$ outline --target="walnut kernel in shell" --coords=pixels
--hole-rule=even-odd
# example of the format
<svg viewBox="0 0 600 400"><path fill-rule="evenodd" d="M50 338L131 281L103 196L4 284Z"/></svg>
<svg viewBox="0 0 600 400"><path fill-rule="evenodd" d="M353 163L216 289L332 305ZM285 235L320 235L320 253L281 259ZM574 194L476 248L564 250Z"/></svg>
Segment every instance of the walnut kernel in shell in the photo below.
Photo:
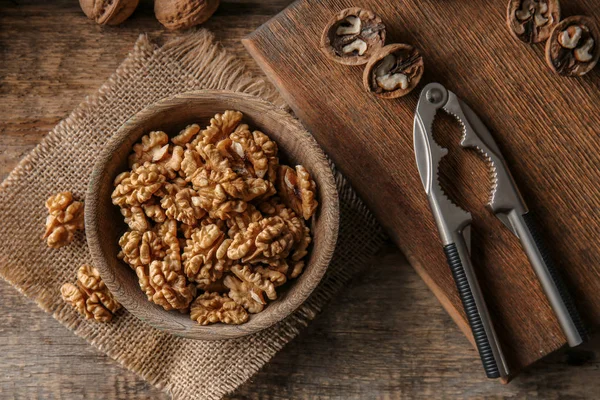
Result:
<svg viewBox="0 0 600 400"><path fill-rule="evenodd" d="M330 19L321 37L321 49L327 57L339 63L349 65L361 65L366 63L371 55L383 46L385 42L386 30L381 18L369 10L353 7L341 11Z"/></svg>
<svg viewBox="0 0 600 400"><path fill-rule="evenodd" d="M550 35L553 29L560 20L560 6L558 0L509 0L507 11L507 25L512 35L516 38L527 43L539 43L545 41Z"/></svg>
<svg viewBox="0 0 600 400"><path fill-rule="evenodd" d="M546 60L548 65L552 70L560 75L567 76L580 76L584 75L593 69L597 63L600 57L600 30L594 21L590 18L583 16L572 16L560 22L554 29L546 44Z"/></svg>
<svg viewBox="0 0 600 400"><path fill-rule="evenodd" d="M412 91L418 84L424 72L424 66L423 59L418 50L413 46L406 44L392 44L384 47L375 53L366 65L363 75L363 84L366 90L380 97L388 99L401 97Z"/></svg>

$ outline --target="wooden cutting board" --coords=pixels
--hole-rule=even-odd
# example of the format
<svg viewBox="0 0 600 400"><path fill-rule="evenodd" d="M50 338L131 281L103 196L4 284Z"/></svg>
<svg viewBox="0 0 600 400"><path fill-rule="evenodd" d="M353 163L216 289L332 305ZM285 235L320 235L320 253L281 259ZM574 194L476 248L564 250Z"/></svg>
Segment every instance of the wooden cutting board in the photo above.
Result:
<svg viewBox="0 0 600 400"><path fill-rule="evenodd" d="M506 0L474 1L393 0L387 1L298 0L244 40L244 45L287 100L293 110L344 173L453 318L471 340L470 333L415 164L412 139L412 125L417 98L424 83L438 81L456 93L478 113L496 137L530 209L536 213L554 257L576 299L586 321L593 326L600 323L600 174L600 66L583 78L564 78L553 74L545 65L542 45L530 46L514 40L505 27ZM437 140L451 151L442 164L441 182L453 199L473 213L472 258L512 371L516 372L567 343L517 239L484 207L490 185L485 164L472 152L459 149L460 127L444 114L434 124ZM424 56L426 72L420 86L406 97L393 100L378 99L363 90L361 80L363 68L340 65L329 60L319 50L319 38L329 18L337 11L350 6L367 7L381 16L388 30L387 43L400 42L416 45ZM573 0L563 7L563 16L585 13L600 22L600 9L594 0Z"/></svg>

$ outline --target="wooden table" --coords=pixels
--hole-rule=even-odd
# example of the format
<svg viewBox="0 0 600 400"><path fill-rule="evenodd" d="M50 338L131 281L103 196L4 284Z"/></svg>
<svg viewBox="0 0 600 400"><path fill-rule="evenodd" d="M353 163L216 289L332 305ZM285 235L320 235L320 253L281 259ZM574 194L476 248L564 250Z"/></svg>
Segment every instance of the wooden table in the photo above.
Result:
<svg viewBox="0 0 600 400"><path fill-rule="evenodd" d="M248 383L230 397L235 399L258 398L284 399L291 398L467 398L522 397L546 399L571 398L596 398L600 392L599 369L600 337L579 349L553 355L534 366L506 386L485 379L476 353L397 249L390 245L332 302L318 318ZM130 49L139 33L149 33L152 37L167 36L153 17L152 2L143 0L132 18L119 27L102 28L87 20L75 0L56 0L52 2L0 0L0 177L4 178L25 154L33 148L46 133L88 95L93 93L115 69ZM78 338L4 282L0 283L0 398L87 398L118 399L166 398L167 397ZM290 0L238 0L224 2L206 26L235 54L244 60L252 71L259 74L259 69L248 56L239 40L286 6Z"/></svg>

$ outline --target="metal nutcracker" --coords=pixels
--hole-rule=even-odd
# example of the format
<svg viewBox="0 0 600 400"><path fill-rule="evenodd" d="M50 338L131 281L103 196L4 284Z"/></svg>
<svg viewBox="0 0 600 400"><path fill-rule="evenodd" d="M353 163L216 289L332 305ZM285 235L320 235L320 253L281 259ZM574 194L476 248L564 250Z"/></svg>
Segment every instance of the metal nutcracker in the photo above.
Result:
<svg viewBox="0 0 600 400"><path fill-rule="evenodd" d="M520 241L555 313L570 346L577 346L586 339L586 330L572 299L549 256L534 225L532 214L528 210L518 190L495 141L488 130L476 114L452 92L438 83L430 83L422 90L417 106L414 122L414 147L418 169L443 243L445 253L463 304L486 374L490 378L507 377L509 371L474 270L470 258L470 236L471 214L454 204L443 192L438 181L439 160L448 152L435 142L432 135L432 127L435 115L441 109L456 117L463 127L463 135L460 145L465 148L475 148L489 160L493 175L493 181L490 198L487 206Z"/></svg>

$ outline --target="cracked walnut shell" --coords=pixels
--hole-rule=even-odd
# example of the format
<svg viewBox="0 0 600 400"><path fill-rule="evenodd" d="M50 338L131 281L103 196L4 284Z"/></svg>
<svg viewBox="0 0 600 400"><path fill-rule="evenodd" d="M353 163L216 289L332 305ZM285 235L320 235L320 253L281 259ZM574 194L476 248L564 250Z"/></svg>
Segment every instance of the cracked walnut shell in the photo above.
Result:
<svg viewBox="0 0 600 400"><path fill-rule="evenodd" d="M94 319L100 322L106 322L111 320L113 316L121 307L108 290L101 279L98 271L94 268L88 265L82 265L77 273L77 284L65 283L61 288L61 295L64 301L71 305L82 315L87 319Z"/></svg>
<svg viewBox="0 0 600 400"><path fill-rule="evenodd" d="M365 89L379 97L388 99L401 97L412 91L419 83L424 71L424 66L423 59L418 50L413 46L406 44L391 44L382 48L375 53L368 62L363 73L363 84Z"/></svg>
<svg viewBox="0 0 600 400"><path fill-rule="evenodd" d="M206 292L197 297L191 305L190 310L190 315L191 319L196 321L201 325L207 325L219 322L226 324L242 324L248 320L248 314L244 308L236 303L226 295L222 295L215 293Z"/></svg>
<svg viewBox="0 0 600 400"><path fill-rule="evenodd" d="M47 242L48 246L54 248L58 248L66 245L74 239L74 233L78 230L84 230L84 207L82 202L74 201L71 192L62 192L48 198L45 204L49 214L46 220L46 229L43 237Z"/></svg>
<svg viewBox="0 0 600 400"><path fill-rule="evenodd" d="M342 64L351 65L360 65L366 63L371 55L383 46L385 42L386 31L381 19L371 11L355 7L341 11L330 19L321 37L321 49L326 56L332 60Z"/></svg>
<svg viewBox="0 0 600 400"><path fill-rule="evenodd" d="M552 70L560 75L567 76L582 76L586 74L594 68L600 58L600 31L597 25L591 18L583 16L572 16L561 21L554 29L546 44L546 59L547 63Z"/></svg>
<svg viewBox="0 0 600 400"><path fill-rule="evenodd" d="M558 0L509 0L507 11L507 24L511 33L515 38L527 43L539 43L545 41L550 35L553 29L560 20L560 6Z"/></svg>

